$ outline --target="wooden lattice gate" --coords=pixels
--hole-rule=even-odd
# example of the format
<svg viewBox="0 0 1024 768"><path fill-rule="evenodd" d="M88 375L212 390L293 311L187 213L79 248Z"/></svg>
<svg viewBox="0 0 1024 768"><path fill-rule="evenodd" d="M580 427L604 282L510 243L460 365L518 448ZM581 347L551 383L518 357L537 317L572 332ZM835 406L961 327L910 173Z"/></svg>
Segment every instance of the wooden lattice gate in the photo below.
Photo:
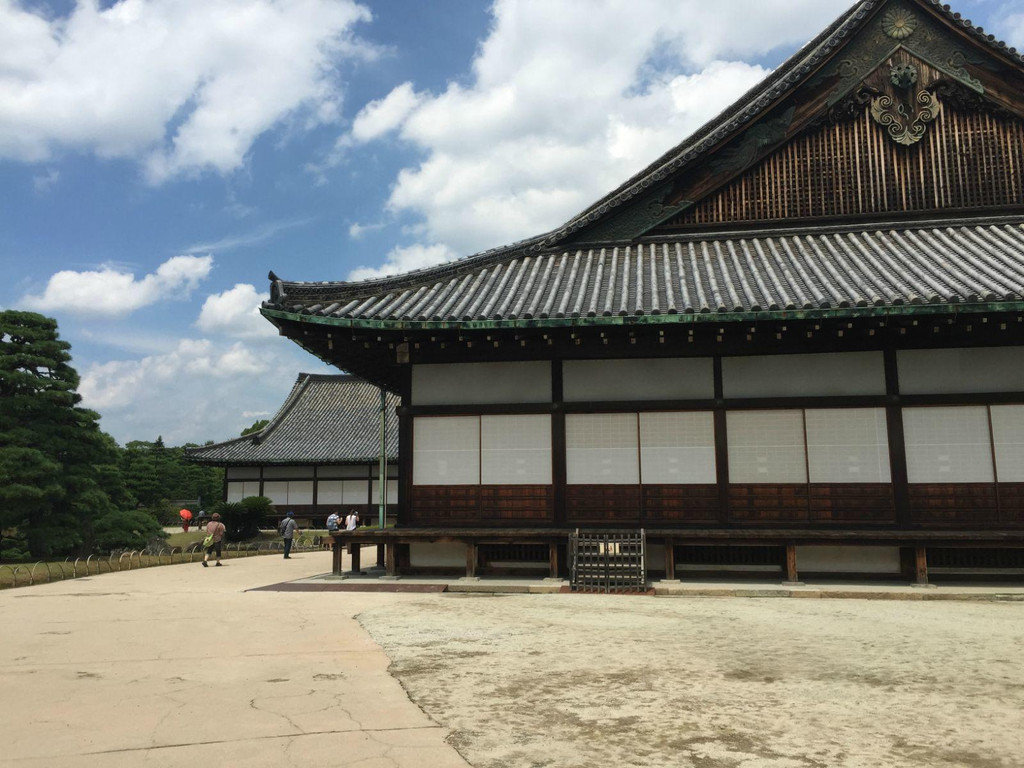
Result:
<svg viewBox="0 0 1024 768"><path fill-rule="evenodd" d="M645 534L643 530L606 530L582 531L578 529L570 536L569 549L571 590L581 592L646 592Z"/></svg>

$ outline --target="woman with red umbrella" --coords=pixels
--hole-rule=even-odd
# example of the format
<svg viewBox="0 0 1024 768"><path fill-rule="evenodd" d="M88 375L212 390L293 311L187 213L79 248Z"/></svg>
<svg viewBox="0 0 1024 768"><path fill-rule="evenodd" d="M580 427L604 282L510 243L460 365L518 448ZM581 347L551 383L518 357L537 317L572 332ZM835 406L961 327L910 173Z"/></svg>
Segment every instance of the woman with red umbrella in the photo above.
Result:
<svg viewBox="0 0 1024 768"><path fill-rule="evenodd" d="M190 510L186 509L181 509L179 513L182 523L183 532L188 533L189 526L191 522L192 518L192 514Z"/></svg>

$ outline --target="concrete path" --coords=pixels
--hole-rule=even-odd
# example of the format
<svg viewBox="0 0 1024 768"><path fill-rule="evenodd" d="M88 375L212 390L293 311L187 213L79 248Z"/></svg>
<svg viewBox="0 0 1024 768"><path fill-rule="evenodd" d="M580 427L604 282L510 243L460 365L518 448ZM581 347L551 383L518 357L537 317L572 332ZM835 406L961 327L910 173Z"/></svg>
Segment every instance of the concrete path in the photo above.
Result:
<svg viewBox="0 0 1024 768"><path fill-rule="evenodd" d="M387 672L389 660L352 617L383 599L372 593L339 594L247 592L251 588L319 574L330 569L330 552L302 552L287 562L275 555L228 561L220 568L186 564L98 576L0 592L0 756L0 764L14 766L251 766L359 766L363 768L464 768L468 765L445 741L446 732L411 703L400 685ZM390 603L410 598L398 594L385 596Z"/></svg>

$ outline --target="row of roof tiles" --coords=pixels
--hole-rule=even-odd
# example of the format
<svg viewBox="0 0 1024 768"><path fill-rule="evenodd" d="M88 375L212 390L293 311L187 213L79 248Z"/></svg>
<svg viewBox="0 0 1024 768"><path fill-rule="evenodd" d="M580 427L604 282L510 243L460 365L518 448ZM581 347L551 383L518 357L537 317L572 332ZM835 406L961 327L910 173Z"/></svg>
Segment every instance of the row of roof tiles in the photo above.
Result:
<svg viewBox="0 0 1024 768"><path fill-rule="evenodd" d="M216 444L189 449L186 455L190 460L200 463L220 465L326 464L364 463L377 461L380 449L379 417L380 391L377 386L351 375L319 375L302 373L274 418L260 432ZM388 458L394 460L397 456L398 433L397 418L392 417L387 422L386 449ZM387 393L388 410L392 415L399 402L397 396Z"/></svg>
<svg viewBox="0 0 1024 768"><path fill-rule="evenodd" d="M390 292L331 300L330 284L289 284L277 309L341 319L416 321L486 321L687 313L746 312L938 303L1013 301L1024 299L1024 225L1002 224L775 235L651 243L525 256L442 280Z"/></svg>

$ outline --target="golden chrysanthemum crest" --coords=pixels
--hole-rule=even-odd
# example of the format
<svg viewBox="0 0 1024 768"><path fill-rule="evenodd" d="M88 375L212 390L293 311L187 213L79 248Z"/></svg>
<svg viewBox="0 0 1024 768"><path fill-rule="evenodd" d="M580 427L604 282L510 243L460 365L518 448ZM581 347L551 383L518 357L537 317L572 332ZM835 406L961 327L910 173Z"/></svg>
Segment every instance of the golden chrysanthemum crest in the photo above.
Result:
<svg viewBox="0 0 1024 768"><path fill-rule="evenodd" d="M909 10L902 8L895 8L890 10L883 16L882 23L882 28L886 35L897 40L902 40L910 36L915 30L917 26L917 21L914 16Z"/></svg>

